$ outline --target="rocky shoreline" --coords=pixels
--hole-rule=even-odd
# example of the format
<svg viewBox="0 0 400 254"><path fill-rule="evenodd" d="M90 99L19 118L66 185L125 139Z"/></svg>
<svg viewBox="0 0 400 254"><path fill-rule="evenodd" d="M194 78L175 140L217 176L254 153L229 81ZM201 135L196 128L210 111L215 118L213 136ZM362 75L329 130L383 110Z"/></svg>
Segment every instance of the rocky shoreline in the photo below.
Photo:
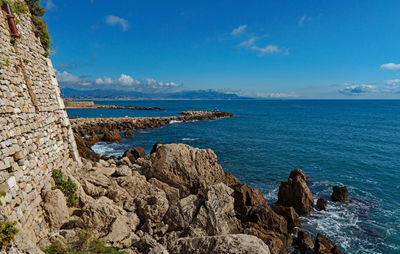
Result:
<svg viewBox="0 0 400 254"><path fill-rule="evenodd" d="M267 253L279 254L288 253L341 254L340 250L330 239L319 233L313 241L306 231L302 230L299 216L308 214L314 210L314 200L306 182L306 176L302 170L292 170L287 181L280 183L277 204L268 204L263 195L257 188L252 188L241 182L228 171L224 172L212 150L199 149L182 144L155 144L150 154L146 154L142 148L136 147L129 150L119 159L102 157L103 159L86 156L85 149L105 136L114 137L112 133L140 128L156 128L174 121L206 120L221 117L233 116L229 113L210 111L186 111L183 116L147 118L75 119L71 121L78 147L83 145L83 167L79 170L71 170L65 173L77 184L78 206L68 207L59 190L49 190L46 196L48 220L55 233L52 237L43 241L43 245L59 242L62 246L75 241L80 231L89 228L95 236L116 248L128 253ZM342 187L334 187L333 200L346 202L347 190ZM82 136L103 133L103 137L96 135L86 138Z"/></svg>

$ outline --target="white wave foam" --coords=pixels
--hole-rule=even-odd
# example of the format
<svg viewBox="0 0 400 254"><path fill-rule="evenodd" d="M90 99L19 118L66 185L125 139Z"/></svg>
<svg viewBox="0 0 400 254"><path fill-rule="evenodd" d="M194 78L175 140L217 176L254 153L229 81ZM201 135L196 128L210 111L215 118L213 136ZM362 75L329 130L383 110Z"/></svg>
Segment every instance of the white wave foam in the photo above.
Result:
<svg viewBox="0 0 400 254"><path fill-rule="evenodd" d="M199 140L199 138L182 138L182 141L194 141Z"/></svg>
<svg viewBox="0 0 400 254"><path fill-rule="evenodd" d="M169 124L181 123L184 121L176 120L170 120Z"/></svg>
<svg viewBox="0 0 400 254"><path fill-rule="evenodd" d="M100 155L113 156L119 156L124 152L120 149L117 148L119 148L118 144L112 144L104 142L98 142L91 147L94 152Z"/></svg>

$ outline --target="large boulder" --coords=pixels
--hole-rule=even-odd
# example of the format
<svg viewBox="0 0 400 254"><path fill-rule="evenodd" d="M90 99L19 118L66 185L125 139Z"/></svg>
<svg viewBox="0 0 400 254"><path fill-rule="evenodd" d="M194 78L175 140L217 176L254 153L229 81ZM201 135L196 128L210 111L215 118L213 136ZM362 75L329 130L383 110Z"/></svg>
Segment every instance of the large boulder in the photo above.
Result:
<svg viewBox="0 0 400 254"><path fill-rule="evenodd" d="M320 198L317 200L317 204L316 205L319 210L327 210L327 206L328 204L327 200L323 199L324 198Z"/></svg>
<svg viewBox="0 0 400 254"><path fill-rule="evenodd" d="M258 238L250 235L240 234L236 234L234 235L228 235L210 236L191 238L181 238L176 241L172 246L169 253L184 254L188 253L197 254L246 254L250 253L255 254L270 254L269 247Z"/></svg>
<svg viewBox="0 0 400 254"><path fill-rule="evenodd" d="M322 234L320 233L318 233L316 238L314 246L314 250L313 254L343 254L343 252L339 249L337 245L328 238Z"/></svg>
<svg viewBox="0 0 400 254"><path fill-rule="evenodd" d="M155 178L169 185L179 189L181 198L188 196L190 194L197 194L200 190L204 190L209 186L224 181L225 177L223 170L217 161L217 157L213 151L209 149L207 150L195 148L182 144L169 144L167 145L158 146L156 152L151 155L152 167L144 172L148 178Z"/></svg>
<svg viewBox="0 0 400 254"><path fill-rule="evenodd" d="M332 201L335 201L345 203L349 201L349 197L347 187L345 186L342 187L338 186L334 186L333 188L333 192L331 196Z"/></svg>
<svg viewBox="0 0 400 254"><path fill-rule="evenodd" d="M74 136L76 143L78 152L81 157L92 160L93 161L99 161L100 157L99 155L94 152L86 142L85 139L84 139L77 134L74 134Z"/></svg>
<svg viewBox="0 0 400 254"><path fill-rule="evenodd" d="M117 130L109 131L110 130L105 130L102 139L102 141L109 142L122 142L122 138L118 132Z"/></svg>
<svg viewBox="0 0 400 254"><path fill-rule="evenodd" d="M193 220L198 213L202 204L202 201L200 197L196 195L190 195L180 200L176 205L171 205L167 213L164 218L164 222L169 226L169 231L180 231L187 228Z"/></svg>
<svg viewBox="0 0 400 254"><path fill-rule="evenodd" d="M179 202L180 195L179 193L179 189L176 188L168 185L168 184L162 182L155 178L151 178L148 182L149 182L158 188L163 190L165 193L169 202L173 204L175 204Z"/></svg>
<svg viewBox="0 0 400 254"><path fill-rule="evenodd" d="M69 216L68 208L67 205L65 197L61 190L57 189L53 190L51 190L45 193L44 198L44 202L43 207L46 213L46 216L50 224L53 229L59 229L59 228L62 224L68 220Z"/></svg>
<svg viewBox="0 0 400 254"><path fill-rule="evenodd" d="M312 239L310 237L305 231L299 230L298 234L297 232L297 236L294 240L294 241L297 245L299 249L302 253L309 252L314 246Z"/></svg>
<svg viewBox="0 0 400 254"><path fill-rule="evenodd" d="M314 205L314 201L311 192L308 187L306 181L306 176L301 169L296 169L291 172L287 182L282 182L279 188L277 204L289 207L293 207L299 215L309 214L313 209Z"/></svg>
<svg viewBox="0 0 400 254"><path fill-rule="evenodd" d="M233 190L222 183L219 183L208 188L206 192L204 205L200 207L200 209L190 226L189 233L190 236L220 235L227 234L238 233L240 224L235 215L234 204L234 200L232 196Z"/></svg>

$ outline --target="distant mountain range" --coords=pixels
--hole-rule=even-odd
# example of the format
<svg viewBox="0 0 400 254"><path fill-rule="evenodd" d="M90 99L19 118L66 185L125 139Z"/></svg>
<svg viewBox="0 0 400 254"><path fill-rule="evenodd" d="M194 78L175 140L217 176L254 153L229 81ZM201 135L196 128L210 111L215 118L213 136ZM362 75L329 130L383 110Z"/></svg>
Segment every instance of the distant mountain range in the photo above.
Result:
<svg viewBox="0 0 400 254"><path fill-rule="evenodd" d="M62 88L61 91L63 98L80 99L159 99L182 100L186 99L195 100L229 100L248 99L252 98L239 96L236 94L219 92L214 90L191 90L172 93L145 93L134 91L126 91L109 89L105 90L101 89L89 90L80 90L72 88Z"/></svg>

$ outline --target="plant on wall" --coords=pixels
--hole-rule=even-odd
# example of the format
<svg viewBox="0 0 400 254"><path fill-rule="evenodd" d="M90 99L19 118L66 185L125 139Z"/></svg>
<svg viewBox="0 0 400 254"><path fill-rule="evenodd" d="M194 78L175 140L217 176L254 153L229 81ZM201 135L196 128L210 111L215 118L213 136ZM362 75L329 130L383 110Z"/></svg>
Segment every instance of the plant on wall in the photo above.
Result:
<svg viewBox="0 0 400 254"><path fill-rule="evenodd" d="M77 187L76 183L72 181L72 179L68 177L68 179L64 181L64 177L62 172L58 169L54 169L52 173L52 175L56 185L56 186L52 188L56 189L60 189L68 199L68 203L73 206L77 205L76 204L76 193Z"/></svg>

